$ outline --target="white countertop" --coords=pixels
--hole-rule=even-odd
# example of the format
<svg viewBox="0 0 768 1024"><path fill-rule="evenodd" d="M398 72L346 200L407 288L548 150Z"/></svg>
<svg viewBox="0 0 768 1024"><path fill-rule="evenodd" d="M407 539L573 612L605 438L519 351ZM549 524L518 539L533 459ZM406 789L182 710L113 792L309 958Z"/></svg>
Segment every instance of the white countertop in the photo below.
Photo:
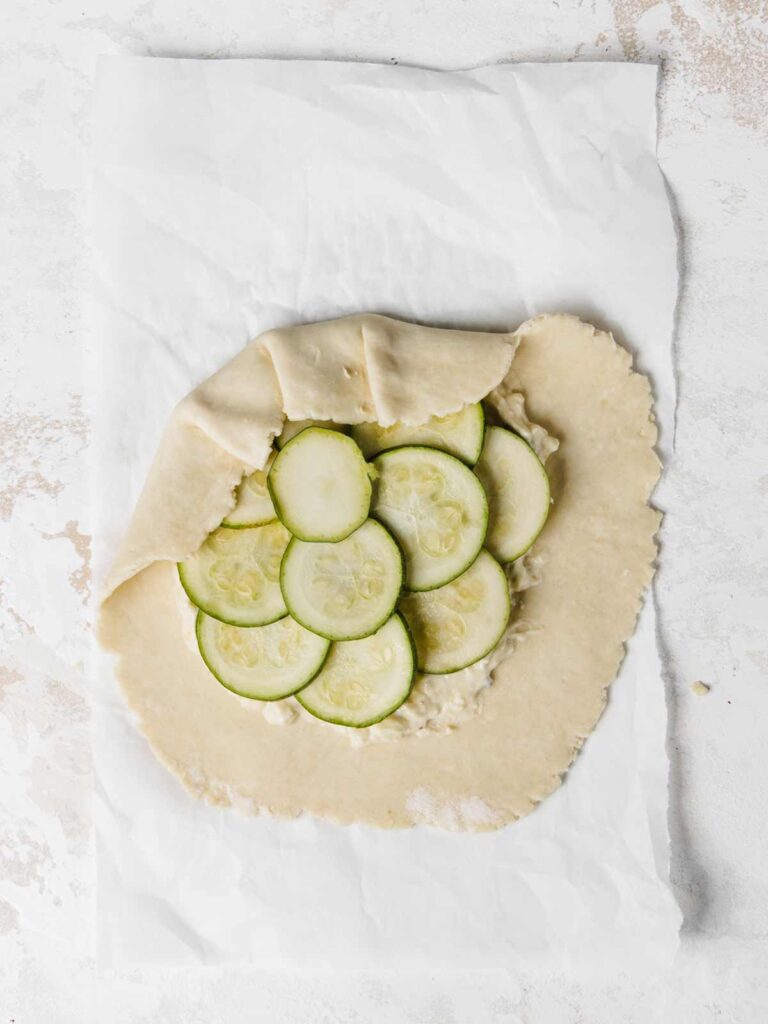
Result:
<svg viewBox="0 0 768 1024"><path fill-rule="evenodd" d="M768 1019L768 800L768 529L768 255L768 136L766 23L747 0L560 0L419 0L315 0L238 0L225 10L199 0L94 0L18 3L4 8L0 98L1 310L0 644L0 1024L257 1022L464 1024L539 1022L545 1024L758 1023ZM571 977L510 971L423 975L270 973L240 970L97 973L89 943L95 891L89 808L90 776L88 695L83 669L87 651L89 564L87 465L89 422L81 381L85 326L80 303L88 265L83 162L92 64L100 52L180 56L288 56L343 57L460 68L496 60L621 59L662 61L659 155L674 195L684 273L676 346L680 388L676 454L658 498L667 513L658 590L670 717L672 859L675 891L685 916L680 956L670 976L652 985L627 977ZM690 690L697 679L712 686L704 697Z"/></svg>

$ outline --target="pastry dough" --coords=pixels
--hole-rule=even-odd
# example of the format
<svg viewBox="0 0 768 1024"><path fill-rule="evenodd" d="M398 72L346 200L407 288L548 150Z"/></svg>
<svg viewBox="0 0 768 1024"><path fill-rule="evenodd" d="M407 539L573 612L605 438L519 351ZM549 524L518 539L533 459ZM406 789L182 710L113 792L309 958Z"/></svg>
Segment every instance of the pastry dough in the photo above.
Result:
<svg viewBox="0 0 768 1024"><path fill-rule="evenodd" d="M398 419L416 424L434 415L446 415L484 397L502 380L511 363L517 342L514 335L454 331L411 325L382 316L360 315L298 327L275 330L262 335L182 401L174 410L120 550L106 582L107 594L156 560L181 560L194 551L235 505L233 489L245 472L265 467L274 436L281 432L283 420L322 419L351 424L373 419L386 426Z"/></svg>
<svg viewBox="0 0 768 1024"><path fill-rule="evenodd" d="M398 827L425 820L459 829L495 829L525 814L556 787L601 714L652 573L659 514L647 504L659 473L649 382L631 370L631 356L608 335L572 317L560 315L531 319L512 336L439 331L377 317L359 317L265 334L184 401L173 416L111 576L110 593L100 612L100 639L117 657L117 677L154 751L193 793L215 803L288 816L308 812L340 822ZM542 584L524 593L524 613L530 634L494 672L494 684L480 691L480 712L447 734L414 732L392 743L350 744L345 730L303 717L278 729L264 718L257 703L236 697L215 682L194 650L185 643L179 612L175 561L191 553L233 505L232 489L246 469L262 466L283 418L327 418L349 423L369 418L415 422L451 412L490 393L497 409L524 393L530 417L562 442L548 464L555 505L535 550L545 561Z"/></svg>

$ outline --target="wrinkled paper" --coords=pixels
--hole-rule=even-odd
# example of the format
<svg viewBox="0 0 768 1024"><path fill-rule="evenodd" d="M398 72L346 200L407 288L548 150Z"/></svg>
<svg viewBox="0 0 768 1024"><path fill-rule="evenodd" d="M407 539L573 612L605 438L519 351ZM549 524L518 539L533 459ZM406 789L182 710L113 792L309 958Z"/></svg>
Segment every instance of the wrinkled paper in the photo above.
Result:
<svg viewBox="0 0 768 1024"><path fill-rule="evenodd" d="M655 153L655 67L582 63L498 66L457 73L342 62L103 58L96 76L92 156L94 473L97 508L96 568L102 576L134 505L170 410L178 400L264 329L367 311L451 327L508 331L536 313L567 311L615 332L655 384L662 456L670 453L674 390L670 347L677 278L674 227ZM420 826L405 832L338 826L306 817L291 821L256 818L196 802L156 760L125 706L105 655L94 656L99 955L102 963L205 964L240 962L266 967L481 967L610 965L660 971L675 954L680 916L668 886L666 714L652 603L648 600L603 718L559 791L522 822L490 835L452 834Z"/></svg>

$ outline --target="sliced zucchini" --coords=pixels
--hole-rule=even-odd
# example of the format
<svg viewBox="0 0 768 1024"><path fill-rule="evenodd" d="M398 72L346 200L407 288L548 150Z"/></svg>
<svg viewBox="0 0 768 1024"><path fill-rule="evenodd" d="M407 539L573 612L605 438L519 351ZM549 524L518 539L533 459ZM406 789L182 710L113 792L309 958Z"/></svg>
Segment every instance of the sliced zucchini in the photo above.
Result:
<svg viewBox="0 0 768 1024"><path fill-rule="evenodd" d="M349 436L325 428L308 427L290 441L277 455L268 475L268 485L278 517L294 536L309 542L335 542L344 539L364 523L368 516L372 490L368 467L358 446Z"/></svg>
<svg viewBox="0 0 768 1024"><path fill-rule="evenodd" d="M306 628L331 640L348 640L362 638L375 632L392 614L401 590L403 578L403 561L399 548L386 529L374 520L368 520L348 538L336 543L309 543L293 538L289 544L282 562L280 581L285 602L292 616Z"/></svg>
<svg viewBox="0 0 768 1024"><path fill-rule="evenodd" d="M276 444L279 449L284 447L289 440L308 427L313 426L319 426L327 429L345 433L349 433L349 427L343 424L339 424L332 421L327 421L311 419L293 421L285 420L281 434L276 439Z"/></svg>
<svg viewBox="0 0 768 1024"><path fill-rule="evenodd" d="M334 644L322 669L311 683L297 694L297 699L306 710L319 719L338 725L360 728L372 725L394 712L408 698L414 678L415 662L411 638L401 616L394 614L378 631L366 638Z"/></svg>
<svg viewBox="0 0 768 1024"><path fill-rule="evenodd" d="M180 581L191 601L201 610L220 621L239 626L263 626L288 614L279 583L281 561L291 535L278 521L261 526L234 530L222 526L213 531L196 553L178 565Z"/></svg>
<svg viewBox="0 0 768 1024"><path fill-rule="evenodd" d="M267 474L274 458L274 452L263 470L258 470L243 478L236 491L236 505L222 522L222 527L239 528L261 525L275 520L276 515L267 484Z"/></svg>
<svg viewBox="0 0 768 1024"><path fill-rule="evenodd" d="M373 462L379 476L371 513L389 528L405 553L406 585L409 589L419 591L440 587L462 573L474 560L483 544L488 520L488 503L482 486L473 472L456 457L440 450L419 446L408 446L381 453Z"/></svg>
<svg viewBox="0 0 768 1024"><path fill-rule="evenodd" d="M486 546L500 562L510 562L521 556L529 549L544 526L550 509L550 489L546 470L530 446L518 435L507 429L493 426L488 429L481 457L475 470L488 495L490 516Z"/></svg>
<svg viewBox="0 0 768 1024"><path fill-rule="evenodd" d="M223 686L241 696L266 701L278 700L293 694L311 681L322 667L330 648L330 641L311 633L288 616L268 625L256 627L241 627L223 623L199 611L196 622L196 634L201 655L210 671Z"/></svg>
<svg viewBox="0 0 768 1024"><path fill-rule="evenodd" d="M412 426L398 422L385 428L375 423L364 423L352 427L352 436L360 446L366 458L371 458L382 451L406 445L426 445L446 451L472 466L477 461L482 450L485 427L485 416L481 403L476 403L467 406L455 413L440 417L432 417L423 424Z"/></svg>
<svg viewBox="0 0 768 1024"><path fill-rule="evenodd" d="M463 669L485 657L497 645L507 626L511 611L509 586L503 570L497 561L486 551L481 551L474 563L460 576L445 586L431 591L406 595L401 604L401 610L411 630L416 647L419 671L431 674L448 674Z"/></svg>

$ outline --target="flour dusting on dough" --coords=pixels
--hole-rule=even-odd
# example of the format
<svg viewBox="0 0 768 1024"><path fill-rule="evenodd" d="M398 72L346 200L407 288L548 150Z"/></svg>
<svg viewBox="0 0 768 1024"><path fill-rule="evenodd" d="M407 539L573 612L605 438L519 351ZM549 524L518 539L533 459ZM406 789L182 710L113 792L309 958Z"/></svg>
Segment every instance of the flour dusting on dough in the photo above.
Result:
<svg viewBox="0 0 768 1024"><path fill-rule="evenodd" d="M406 802L406 810L414 824L426 825L450 831L463 831L470 830L481 831L485 828L492 828L498 825L500 815L479 797L462 798L454 802L447 802L436 797L425 788L418 788L411 793Z"/></svg>
<svg viewBox="0 0 768 1024"><path fill-rule="evenodd" d="M285 725L289 724L297 719L300 708L299 704L291 698L287 698L279 701L266 702L263 704L262 711L264 717L267 722L272 725Z"/></svg>

